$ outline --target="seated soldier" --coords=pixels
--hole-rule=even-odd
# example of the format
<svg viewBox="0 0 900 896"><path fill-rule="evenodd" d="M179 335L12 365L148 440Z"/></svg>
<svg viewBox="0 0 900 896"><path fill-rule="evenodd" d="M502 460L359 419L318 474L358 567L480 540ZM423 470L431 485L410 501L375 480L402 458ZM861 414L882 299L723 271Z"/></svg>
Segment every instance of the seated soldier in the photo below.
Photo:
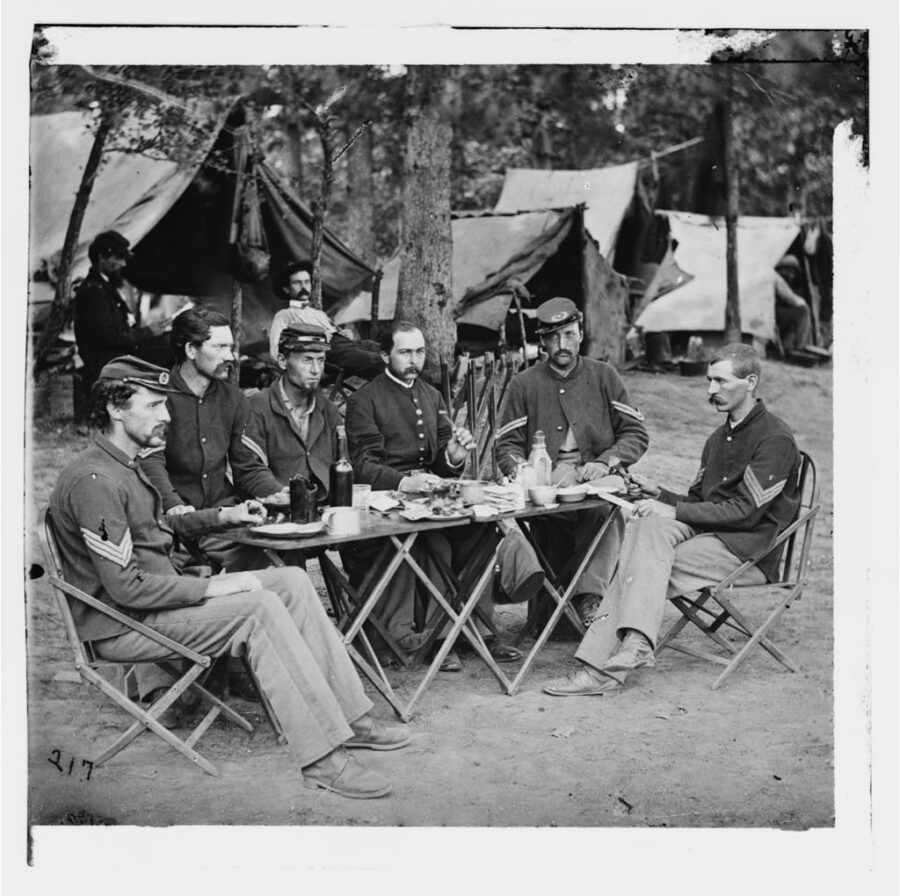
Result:
<svg viewBox="0 0 900 896"><path fill-rule="evenodd" d="M319 501L327 500L329 481L329 468L335 457L335 429L342 422L338 410L319 388L329 345L327 333L320 327L310 324L297 324L281 330L277 359L282 375L276 382L250 397L251 415L245 431L244 443L254 451L282 485L287 485L291 478L299 475L316 483Z"/></svg>
<svg viewBox="0 0 900 896"><path fill-rule="evenodd" d="M755 396L760 376L760 361L753 348L736 342L717 350L708 364L708 401L728 419L708 438L701 456L699 472L687 495L676 494L632 472L648 499L640 502L627 526L616 571L597 618L593 621L575 655L581 665L566 678L549 682L543 689L553 696L604 695L620 690L631 670L654 666L654 651L667 599L692 592L721 580L746 560L772 544L779 533L791 523L799 505L799 452L790 429ZM736 585L760 584L776 574L779 559L775 552L757 567L750 568Z"/></svg>
<svg viewBox="0 0 900 896"><path fill-rule="evenodd" d="M277 360L280 335L284 327L302 324L310 324L324 329L331 343L328 362L343 369L346 375L355 375L367 379L377 376L384 368L377 343L370 341L355 341L349 332L338 328L325 312L310 305L312 264L309 259L289 264L273 278L273 289L277 296L289 299L289 305L275 314L269 330L269 347L273 360Z"/></svg>
<svg viewBox="0 0 900 896"><path fill-rule="evenodd" d="M100 430L93 443L62 471L50 501L67 579L73 584L186 646L211 655L245 656L282 729L307 787L322 788L347 797L368 798L389 794L391 783L355 760L344 748L391 750L405 746L411 738L403 727L384 727L369 715L372 706L339 637L304 571L289 567L202 577L180 576L170 561L173 531L164 520L160 496L135 461L142 448L164 445L170 418L166 405L169 379L168 371L127 355L109 362L103 369L93 392L92 424ZM164 659L164 648L80 603L72 609L80 637L90 641L99 658L144 662ZM222 524L242 522L243 514L234 507L217 512ZM173 518L175 532L191 523L192 511Z"/></svg>
<svg viewBox="0 0 900 896"><path fill-rule="evenodd" d="M425 342L421 330L406 321L396 321L382 339L382 353L387 370L349 397L346 415L348 440L356 480L378 489L397 489L410 492L420 491L434 477L458 478L475 443L467 429L453 426L440 392L421 378L425 363ZM404 563L396 572L390 586L375 610L400 647L415 652L429 635L430 620L420 627L416 617L416 582L410 567ZM478 526L422 534L412 553L438 587L443 580L423 547L440 556L444 563L458 571L482 534ZM515 593L540 567L525 539L509 539L509 568L514 580L506 586ZM360 542L349 546L341 553L352 582L361 581L378 551L378 543ZM521 656L520 650L496 640L488 645L495 660L512 662ZM459 671L459 658L450 651L441 670ZM487 617L492 613L492 599L487 594L478 605Z"/></svg>

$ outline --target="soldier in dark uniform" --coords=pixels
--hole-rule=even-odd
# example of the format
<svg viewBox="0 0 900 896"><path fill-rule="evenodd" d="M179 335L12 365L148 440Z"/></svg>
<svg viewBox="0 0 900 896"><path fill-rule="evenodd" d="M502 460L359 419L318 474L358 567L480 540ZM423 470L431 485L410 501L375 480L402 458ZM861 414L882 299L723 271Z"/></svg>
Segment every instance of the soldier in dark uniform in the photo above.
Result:
<svg viewBox="0 0 900 896"><path fill-rule="evenodd" d="M708 401L728 419L708 439L702 452L699 471L686 496L662 487L638 474L631 474L644 495L627 526L617 570L603 604L604 612L592 623L575 655L581 664L568 677L549 682L543 689L553 696L603 695L619 690L632 670L654 665L654 651L667 600L715 584L747 560L762 553L793 520L800 502L798 475L800 456L793 434L785 423L768 411L756 394L760 373L760 359L752 347L735 342L718 349L708 363ZM776 552L745 572L736 585L759 585L776 576L779 557Z"/></svg>
<svg viewBox="0 0 900 896"><path fill-rule="evenodd" d="M133 357L121 357L104 366L94 390L92 423L100 429L93 443L62 472L50 500L67 578L77 587L189 647L218 656L245 655L282 728L307 785L358 798L383 796L391 790L389 781L355 761L344 748L394 750L410 742L406 729L383 727L368 714L372 707L341 641L305 571L289 567L203 577L179 575L170 559L174 532L193 526L243 524L257 517L255 506L237 505L197 512L183 513L167 524L160 495L135 460L141 449L164 444L170 419L166 404L169 388L169 372ZM80 605L72 609L79 633L101 658L151 662L160 657L158 645L92 609Z"/></svg>
<svg viewBox="0 0 900 896"><path fill-rule="evenodd" d="M129 240L113 230L98 235L90 245L88 252L91 263L90 271L76 290L74 326L79 355L84 365L81 376L83 394L86 399L104 364L116 356L128 353L166 367L171 366L173 355L165 332L170 327L171 319L162 320L146 326L133 326L133 316L118 290L124 283L123 271L131 258Z"/></svg>

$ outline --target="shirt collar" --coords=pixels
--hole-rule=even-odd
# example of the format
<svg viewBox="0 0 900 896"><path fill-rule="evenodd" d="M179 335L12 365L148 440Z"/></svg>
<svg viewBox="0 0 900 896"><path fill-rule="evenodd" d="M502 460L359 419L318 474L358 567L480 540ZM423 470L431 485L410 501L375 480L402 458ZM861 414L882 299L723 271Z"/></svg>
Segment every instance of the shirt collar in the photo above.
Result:
<svg viewBox="0 0 900 896"><path fill-rule="evenodd" d="M739 428L743 428L747 423L761 413L764 407L762 399L756 399L756 402L746 416L737 424L733 424L729 418L728 423L728 429L732 432Z"/></svg>
<svg viewBox="0 0 900 896"><path fill-rule="evenodd" d="M95 444L102 450L111 456L111 457L127 467L135 468L135 458L131 457L115 445L104 435L98 432L94 437Z"/></svg>
<svg viewBox="0 0 900 896"><path fill-rule="evenodd" d="M389 369L386 368L384 372L387 378L398 385L407 390L411 390L418 381L418 378L411 383L407 383L399 379L391 373Z"/></svg>
<svg viewBox="0 0 900 896"><path fill-rule="evenodd" d="M307 417L311 416L316 406L315 395L314 393L307 411L299 411L290 400L284 385L284 377L282 376L278 381L280 396L286 408L290 411L295 411L302 416Z"/></svg>
<svg viewBox="0 0 900 896"><path fill-rule="evenodd" d="M311 307L309 301L303 302L298 300L292 299L289 302L289 307L304 310Z"/></svg>

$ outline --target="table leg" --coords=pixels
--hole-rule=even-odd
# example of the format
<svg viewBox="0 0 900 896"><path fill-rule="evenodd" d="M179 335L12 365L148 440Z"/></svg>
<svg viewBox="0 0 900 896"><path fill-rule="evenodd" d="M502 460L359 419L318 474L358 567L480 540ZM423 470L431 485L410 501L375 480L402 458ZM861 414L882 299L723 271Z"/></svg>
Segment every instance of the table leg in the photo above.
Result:
<svg viewBox="0 0 900 896"><path fill-rule="evenodd" d="M507 693L512 696L518 689L536 657L550 636L563 612L567 610L579 579L593 558L612 522L617 511L613 510L609 515L590 542L576 570L562 594L545 578L545 588L557 602L556 608L512 681L507 687ZM583 630L579 619L578 626Z"/></svg>

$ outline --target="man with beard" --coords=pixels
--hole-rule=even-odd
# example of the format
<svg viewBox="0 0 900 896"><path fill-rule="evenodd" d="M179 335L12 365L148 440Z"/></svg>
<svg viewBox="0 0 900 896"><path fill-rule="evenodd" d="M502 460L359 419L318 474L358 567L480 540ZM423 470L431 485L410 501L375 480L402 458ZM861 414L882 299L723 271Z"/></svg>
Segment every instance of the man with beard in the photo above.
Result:
<svg viewBox="0 0 900 896"><path fill-rule="evenodd" d="M610 364L578 355L583 337L582 314L570 299L558 297L544 302L537 310L537 331L547 358L515 376L510 383L509 396L498 432L497 447L501 470L510 477L516 476L518 464L528 457L537 431L545 433L547 450L551 460L553 483L561 487L603 478L619 466L634 464L645 452L649 443L641 412L636 409L619 374ZM572 555L587 544L611 511L616 517L592 560L577 584L573 604L585 625L589 624L609 584L625 524L617 510L600 508L553 516L552 521L535 521L533 530L538 543L553 568L559 570Z"/></svg>
<svg viewBox="0 0 900 896"><path fill-rule="evenodd" d="M169 516L196 509L233 505L247 497L270 498L282 490L282 486L262 462L244 436L251 409L241 390L228 382L234 358L234 342L228 319L214 310L198 306L184 310L174 318L171 336L176 362L170 373L171 390L167 402L172 421L166 445L142 451L141 465L162 496L164 512ZM254 548L235 544L217 535L201 539L200 548L228 571L255 569L268 565L264 553Z"/></svg>
<svg viewBox="0 0 900 896"><path fill-rule="evenodd" d="M108 231L99 234L89 246L90 271L76 290L74 304L74 329L79 355L83 364L81 378L85 399L88 395L102 367L115 356L130 352L152 362L167 366L171 363L171 348L163 335L171 323L170 319L161 320L146 326L134 327L134 318L118 289L125 285L123 271L131 258L129 241L116 231Z"/></svg>
<svg viewBox="0 0 900 896"><path fill-rule="evenodd" d="M384 369L384 363L380 355L378 344L372 341L356 342L348 332L340 330L325 312L310 305L312 264L309 259L289 264L273 278L273 288L277 296L289 299L289 307L276 312L269 330L269 344L271 357L277 360L281 332L286 327L294 327L300 324L317 326L325 331L331 343L328 361L343 369L346 374L371 379Z"/></svg>
<svg viewBox="0 0 900 896"><path fill-rule="evenodd" d="M290 567L203 577L179 576L170 559L174 531L193 525L193 517L202 516L201 525L209 525L214 512L217 525L238 525L257 520L263 508L251 504L177 516L172 529L164 522L159 494L135 462L139 451L164 446L170 417L166 405L170 374L153 365L129 356L114 359L103 368L93 394L92 422L100 431L91 445L62 471L50 503L68 582L188 647L217 656L245 655L281 726L306 787L321 788L352 798L380 797L391 791L390 781L354 760L345 748L394 750L410 742L406 729L384 727L368 714L372 707L340 639L305 572ZM75 601L72 612L80 635L102 659L147 662L167 658L164 648L102 614Z"/></svg>
<svg viewBox="0 0 900 896"><path fill-rule="evenodd" d="M319 499L323 501L327 498L330 466L335 458L334 437L336 427L342 422L338 410L319 389L329 344L326 332L320 327L310 324L299 324L281 330L277 360L283 376L275 383L251 396L249 400L252 414L245 433L244 441L282 484L286 485L293 476L301 476L316 483Z"/></svg>
<svg viewBox="0 0 900 896"><path fill-rule="evenodd" d="M414 493L426 489L435 476L458 478L475 441L467 429L453 426L440 391L421 380L426 355L424 336L417 326L398 320L382 338L382 356L387 370L349 397L346 415L348 442L356 480L379 490L388 489ZM423 631L417 631L415 612L416 578L407 564L402 564L375 611L399 646L412 652L422 645L428 633L427 621ZM466 527L462 530L421 534L418 539L457 570L481 535L478 527ZM341 554L353 582L361 581L380 545L365 543L354 549L348 548ZM522 655L515 648L495 641L489 644L493 656L500 661L512 661ZM412 553L441 589L442 579L417 543ZM454 672L460 668L459 659L451 651L441 669ZM536 560L521 559L522 577L534 572ZM492 599L486 594L478 606L488 615L492 610ZM525 544L514 543L514 552L529 550Z"/></svg>
<svg viewBox="0 0 900 896"><path fill-rule="evenodd" d="M603 613L591 625L575 656L582 664L566 678L550 682L543 689L553 696L603 695L619 690L632 670L654 666L654 651L666 600L711 585L735 570L743 561L765 550L794 518L800 501L798 475L801 457L789 426L768 411L756 394L760 376L760 361L752 347L738 343L720 348L708 362L708 401L728 420L709 437L702 451L699 471L686 496L662 488L645 477L632 473L647 498L638 504L626 530L616 574L604 600ZM775 551L756 567L749 569L736 585L760 584L776 575L779 557Z"/></svg>

